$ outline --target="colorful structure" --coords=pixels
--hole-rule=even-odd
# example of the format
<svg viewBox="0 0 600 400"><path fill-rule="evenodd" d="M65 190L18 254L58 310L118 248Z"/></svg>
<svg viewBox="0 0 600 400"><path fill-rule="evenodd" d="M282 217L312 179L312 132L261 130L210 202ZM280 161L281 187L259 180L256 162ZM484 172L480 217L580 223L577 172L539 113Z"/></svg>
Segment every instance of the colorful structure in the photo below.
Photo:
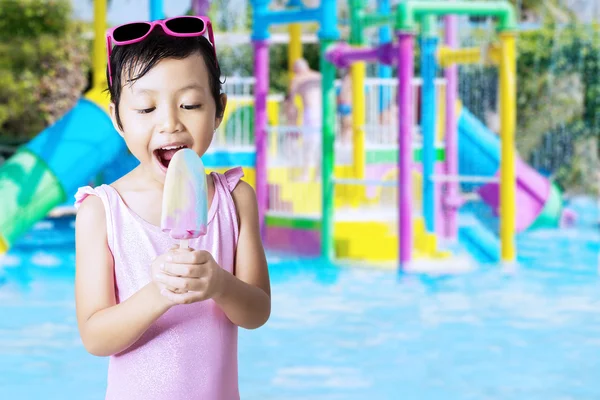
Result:
<svg viewBox="0 0 600 400"><path fill-rule="evenodd" d="M436 74L435 51L437 44L435 17L448 14L493 16L499 18L498 29L500 33L502 54L500 65L501 120L502 124L501 203L504 211L501 216L501 231L502 257L504 261L515 261L514 241L515 207L514 180L514 136L516 99L514 39L515 22L512 6L504 2L424 2L407 1L400 3L395 14L363 14L363 25L386 24L394 20L398 43L394 46L388 45L360 53L347 48L334 51L332 57L339 64L357 59L374 58L380 62L397 63L399 86L398 102L399 110L399 172L398 177L399 203L399 230L400 264L412 261L412 248L413 234L412 230L411 159L404 154L409 154L413 127L405 122L413 119L412 94L410 86L413 76L414 35L417 29L417 22L421 22L421 44L423 83L422 105L423 109L423 210L427 235L435 235L435 220L434 159L433 154L435 129L432 120L435 115L435 102L432 98L431 84ZM446 176L455 180L457 176Z"/></svg>
<svg viewBox="0 0 600 400"><path fill-rule="evenodd" d="M307 6L299 0L289 0L286 10L269 10L269 0L254 0L252 44L254 49L254 97L230 95L221 130L222 141L202 158L210 170L222 171L232 166L243 165L247 179L256 189L264 239L267 247L309 255L377 261L399 260L402 267L417 259L447 258L450 254L439 249L438 238L459 239L480 259L515 261L515 233L532 227L557 226L562 214L561 194L557 187L520 160L514 152L515 106L515 25L513 8L505 1L403 1L392 11L388 0L379 1L377 12L366 13L364 0L350 0L350 44L339 43L335 0L322 0L318 6ZM138 163L126 152L124 143L114 130L107 114L104 29L107 0L96 0L93 87L66 116L37 136L0 167L0 208L6 211L0 217L0 253L6 251L13 242L53 208L67 201L79 186L87 184L100 173L115 180ZM307 166L291 167L267 164L278 153L281 141L269 131L279 124L279 99L269 97L268 44L270 26L288 24L290 34L289 65L302 56L301 23L318 22L321 60L323 121L321 179L317 181L293 181L294 175ZM500 68L501 130L499 138L458 102L457 64L474 63L492 60ZM335 141L336 117L335 68L349 68L352 79L352 122L351 163L339 162ZM479 48L457 49L457 15L495 16L500 40L485 51ZM381 115L397 104L397 149L393 146L369 147L366 140L367 100L377 93L377 111ZM499 217L499 238L493 232L498 228L469 206L459 190L468 183ZM396 192L394 215L362 213L361 206L377 209L384 193ZM380 80L394 85L370 87L366 73L366 62L377 63ZM364 29L379 27L379 45L367 47ZM413 77L415 38L419 37L421 78ZM163 18L162 0L150 0L151 19ZM439 45L437 16L445 16L445 45ZM195 14L206 14L210 1L197 0L192 4ZM239 144L234 121L243 121L246 140ZM422 146L412 142L416 119L420 120ZM443 85L436 77L440 68L445 69ZM358 210L352 214L339 213L341 209ZM391 78L392 66L397 67L397 77ZM280 203L274 213L273 197ZM394 26L395 41L390 33Z"/></svg>
<svg viewBox="0 0 600 400"><path fill-rule="evenodd" d="M345 68L356 62L367 61L398 65L399 145L398 183L399 197L399 231L400 263L405 264L413 260L414 240L412 177L412 160L404 154L410 154L412 127L407 121L412 121L413 100L410 83L412 79L414 39L416 23L420 23L421 70L423 82L421 96L421 130L423 138L422 179L422 210L429 250L435 249L435 236L456 237L458 230L455 213L463 202L458 190L459 183L469 182L480 187L477 192L500 216L501 257L503 261L515 261L514 234L531 226L557 225L561 214L560 194L557 188L517 158L514 153L515 97L514 10L507 2L425 2L407 1L400 3L395 14L383 13L366 14L361 1L353 1L355 23L363 27L394 23L398 38L395 44L382 43L377 47L366 48L342 44L335 46L326 57L337 66ZM464 109L461 114L459 131L456 124L457 80L455 64L481 62L486 57L494 61L500 66L501 124L500 140ZM490 49L490 54L481 54L481 49L456 49L456 21L450 14L491 16L497 18L500 44ZM435 163L434 150L436 131L434 119L438 115L433 82L440 64L446 68L446 159L443 168ZM438 48L436 16L446 15L446 47ZM460 148L456 148L458 131L461 137ZM473 158L478 159L477 170L473 169ZM439 183L444 184L442 197ZM505 212L498 213L500 206ZM517 215L516 200L519 204Z"/></svg>
<svg viewBox="0 0 600 400"><path fill-rule="evenodd" d="M294 1L290 8L285 10L273 11L268 8L270 0L253 0L253 23L252 40L254 51L254 72L256 80L255 93L255 126L256 148L256 189L260 220L263 224L263 234L266 228L264 224L268 202L268 182L267 159L268 155L267 112L266 104L269 82L268 42L269 36L269 28L273 25L291 24L305 22L319 22L320 29L318 34L320 42L321 54L324 55L327 50L339 37L337 22L336 2L332 0L323 0L318 7L307 7ZM334 85L335 71L332 65L322 57L321 71L322 75L323 131L322 139L323 145L322 187L323 209L329 207L329 214L333 205L333 185L331 180L334 161L332 157L333 153L335 118L335 98ZM331 220L322 220L321 225L322 251L327 258L333 258L333 247L329 238L333 237L333 228ZM278 229L286 229L281 225Z"/></svg>

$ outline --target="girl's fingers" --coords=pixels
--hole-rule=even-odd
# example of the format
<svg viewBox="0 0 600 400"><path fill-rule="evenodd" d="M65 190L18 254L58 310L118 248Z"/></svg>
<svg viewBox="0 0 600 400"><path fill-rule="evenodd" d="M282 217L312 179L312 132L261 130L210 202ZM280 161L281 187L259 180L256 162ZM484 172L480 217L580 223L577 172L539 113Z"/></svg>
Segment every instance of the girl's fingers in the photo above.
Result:
<svg viewBox="0 0 600 400"><path fill-rule="evenodd" d="M195 264L187 264L169 263L165 263L161 266L161 270L166 274L175 276L193 278L198 278L202 276L202 268L200 268Z"/></svg>
<svg viewBox="0 0 600 400"><path fill-rule="evenodd" d="M174 293L183 293L186 292L182 289L178 289L180 288L173 287L166 285L164 285L166 289Z"/></svg>
<svg viewBox="0 0 600 400"><path fill-rule="evenodd" d="M208 262L212 257L209 252L202 250L195 250L191 251L171 251L169 255L166 257L166 261L169 262L181 264L202 264Z"/></svg>
<svg viewBox="0 0 600 400"><path fill-rule="evenodd" d="M167 286L185 291L195 290L199 290L203 283L197 278L191 278L183 277L168 275L164 273L158 273L156 276L156 280L163 284Z"/></svg>

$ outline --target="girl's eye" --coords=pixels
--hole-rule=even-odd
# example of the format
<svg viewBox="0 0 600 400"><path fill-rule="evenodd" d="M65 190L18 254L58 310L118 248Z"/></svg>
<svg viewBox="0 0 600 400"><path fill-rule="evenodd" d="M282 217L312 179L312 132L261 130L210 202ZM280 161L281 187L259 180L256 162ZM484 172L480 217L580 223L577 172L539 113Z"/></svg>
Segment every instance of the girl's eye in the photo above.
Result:
<svg viewBox="0 0 600 400"><path fill-rule="evenodd" d="M155 110L155 107L150 107L152 108L140 109L136 111L140 114L147 114Z"/></svg>
<svg viewBox="0 0 600 400"><path fill-rule="evenodd" d="M183 105L180 107L186 110L191 110L200 108L200 105Z"/></svg>

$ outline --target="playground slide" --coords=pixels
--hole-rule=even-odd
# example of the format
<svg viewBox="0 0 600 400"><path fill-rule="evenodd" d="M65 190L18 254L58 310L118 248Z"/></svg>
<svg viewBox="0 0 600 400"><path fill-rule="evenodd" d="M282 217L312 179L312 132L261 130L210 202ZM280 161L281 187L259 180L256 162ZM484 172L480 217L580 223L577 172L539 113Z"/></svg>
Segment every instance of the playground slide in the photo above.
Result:
<svg viewBox="0 0 600 400"><path fill-rule="evenodd" d="M104 109L88 98L82 98L69 112L53 125L43 131L31 141L22 147L0 167L0 245L0 254L4 253L20 236L26 232L39 220L45 217L51 209L71 199L78 187L89 183L93 177L112 163L119 155L124 154L125 144L114 129L109 117Z"/></svg>
<svg viewBox="0 0 600 400"><path fill-rule="evenodd" d="M516 166L517 192L516 227L517 233L528 229L544 227L558 227L563 211L561 193L557 186L541 175L534 169L517 157ZM466 109L462 108L458 123L459 135L459 175L490 177L499 176L500 146L500 138ZM480 184L464 184L477 192L485 203L490 207L494 217L498 215L499 183ZM493 250L479 249L493 258L497 256L497 244L492 242L490 237L482 238L481 234L483 227L471 220L466 230L462 236L468 239L479 242L479 246L483 246ZM481 216L481 208L473 210L484 225L497 224L497 218L487 218L490 216ZM493 231L498 231L494 225Z"/></svg>

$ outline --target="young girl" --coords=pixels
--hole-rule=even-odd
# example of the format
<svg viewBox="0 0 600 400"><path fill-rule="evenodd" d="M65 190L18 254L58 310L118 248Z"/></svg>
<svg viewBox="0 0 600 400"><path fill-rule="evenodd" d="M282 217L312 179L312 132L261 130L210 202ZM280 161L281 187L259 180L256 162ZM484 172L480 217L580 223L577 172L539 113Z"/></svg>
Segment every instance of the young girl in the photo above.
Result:
<svg viewBox="0 0 600 400"><path fill-rule="evenodd" d="M109 31L107 38L109 58L107 74L111 99L110 114L115 127L140 163L134 170L110 185L81 188L76 195L76 307L80 334L87 351L98 356L110 356L106 399L238 399L237 348L237 326L252 329L262 326L270 316L270 286L267 265L260 237L256 198L253 189L239 178L244 175L239 167L222 174L213 173L207 176L209 204L207 235L190 241L190 250L179 250L174 240L160 230L160 216L165 174L174 153L183 147L192 148L200 157L206 152L221 121L227 98L221 92L220 74L210 22L206 17L180 17L154 23L127 24Z"/></svg>

